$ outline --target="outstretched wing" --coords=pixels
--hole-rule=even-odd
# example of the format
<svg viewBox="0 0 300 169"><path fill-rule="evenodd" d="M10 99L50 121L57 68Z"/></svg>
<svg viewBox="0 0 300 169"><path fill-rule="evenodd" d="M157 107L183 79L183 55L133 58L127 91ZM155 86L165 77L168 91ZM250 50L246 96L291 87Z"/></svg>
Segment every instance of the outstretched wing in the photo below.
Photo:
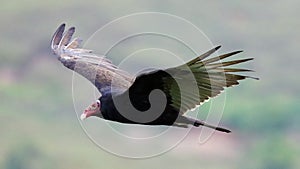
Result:
<svg viewBox="0 0 300 169"><path fill-rule="evenodd" d="M69 28L65 33L65 24L61 24L54 34L52 38L51 44L51 48L54 54L58 56L58 60L66 67L78 73L93 83L97 88L101 94L110 93L112 88L119 91L124 91L130 87L133 82L134 78L126 72L121 70L116 66L109 60L104 56L98 56L92 53L92 51L87 49L79 48L81 41L80 39L76 38L72 40L72 36L75 31L74 27Z"/></svg>
<svg viewBox="0 0 300 169"><path fill-rule="evenodd" d="M189 110L194 108L210 98L216 96L222 92L225 87L230 87L234 85L238 85L240 80L253 77L235 74L234 73L249 71L251 70L235 68L228 68L228 66L246 62L253 59L253 58L221 62L224 59L241 52L239 51L232 52L208 59L205 59L221 47L219 46L213 49L212 49L187 63L180 66L163 70L158 70L142 74L137 77L128 91L130 95L136 96L149 94L153 89L160 89L165 93L168 103L182 114ZM131 98L133 105L140 105L137 107L142 107L138 100L133 101ZM145 103L145 107L150 108L149 102Z"/></svg>

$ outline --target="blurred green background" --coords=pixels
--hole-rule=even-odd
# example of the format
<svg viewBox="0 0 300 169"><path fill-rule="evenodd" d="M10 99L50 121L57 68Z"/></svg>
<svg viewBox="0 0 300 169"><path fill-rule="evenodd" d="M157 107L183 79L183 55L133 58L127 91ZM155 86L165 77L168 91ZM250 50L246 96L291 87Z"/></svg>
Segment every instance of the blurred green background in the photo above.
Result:
<svg viewBox="0 0 300 169"><path fill-rule="evenodd" d="M145 168L204 168L209 169L218 168L296 169L300 167L299 126L300 118L299 107L300 98L299 61L300 21L300 1L294 0L282 1L278 0L228 1L166 1L140 1L136 0L122 1L73 1L49 2L33 0L2 0L0 7L0 109L0 168L8 169L69 168L77 169L82 168L128 168L132 169ZM128 14L147 11L164 12L180 16L190 21L203 30L215 45L222 44L221 52L225 52L240 49L245 50L243 57L255 57L254 62L247 64L247 68L256 69L255 76L260 77L261 81L247 80L236 87L227 90L226 105L221 123L233 130L233 134L223 134L217 133L205 144L198 144L197 134L192 133L180 144L169 152L154 158L139 160L128 159L115 156L96 147L85 135L78 122L74 112L71 90L72 72L63 67L51 54L49 47L50 39L57 26L63 22L78 28L76 34L85 40L97 29L112 20Z"/></svg>

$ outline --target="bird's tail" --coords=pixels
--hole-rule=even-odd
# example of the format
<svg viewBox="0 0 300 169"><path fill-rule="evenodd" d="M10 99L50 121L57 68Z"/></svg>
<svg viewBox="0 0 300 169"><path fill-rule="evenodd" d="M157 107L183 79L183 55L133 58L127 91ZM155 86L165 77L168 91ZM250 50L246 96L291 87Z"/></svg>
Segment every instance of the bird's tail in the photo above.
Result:
<svg viewBox="0 0 300 169"><path fill-rule="evenodd" d="M232 132L230 130L220 127L211 125L198 120L195 120L194 124L193 125L197 127L202 126L208 127L214 129L218 131L229 133Z"/></svg>
<svg viewBox="0 0 300 169"><path fill-rule="evenodd" d="M193 118L184 116L180 116L178 119L178 122L187 124L191 124L196 127L203 126L211 128L216 130L219 131L227 133L230 133L231 131L227 129L217 126L214 126L201 121Z"/></svg>

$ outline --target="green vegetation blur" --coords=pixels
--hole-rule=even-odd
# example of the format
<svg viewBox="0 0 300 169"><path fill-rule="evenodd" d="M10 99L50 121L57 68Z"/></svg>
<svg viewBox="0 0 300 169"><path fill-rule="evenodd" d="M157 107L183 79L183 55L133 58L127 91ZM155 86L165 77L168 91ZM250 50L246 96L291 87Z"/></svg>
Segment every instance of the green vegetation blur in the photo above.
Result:
<svg viewBox="0 0 300 169"><path fill-rule="evenodd" d="M70 168L74 169L85 168L93 169L104 168L128 168L132 169L145 168L198 168L213 169L217 168L230 169L295 169L300 168L299 126L300 118L300 80L297 74L299 72L300 8L300 1L294 0L281 1L277 0L273 1L200 1L194 0L185 2L161 1L140 1L136 0L122 1L73 1L69 0L60 2L29 0L22 1L12 0L2 0L0 7L0 121L0 168L7 169L44 169L51 168L61 169ZM232 130L231 134L216 133L204 144L198 144L197 129L193 129L190 135L179 145L167 153L150 159L136 160L118 157L104 151L95 146L87 137L81 128L74 111L72 99L72 72L62 66L52 54L49 46L51 37L58 25L64 22L69 26L77 26L76 35L85 40L96 30L113 19L132 13L146 11L165 12L180 16L190 21L203 30L215 46L222 44L221 53L241 49L245 51L236 58L255 57L253 62L241 66L256 70L251 75L259 77L260 81L250 80L242 81L240 85L226 90L226 104L221 122L222 126L226 126ZM209 106L209 102L203 105L204 111ZM102 133L104 137L110 133Z"/></svg>

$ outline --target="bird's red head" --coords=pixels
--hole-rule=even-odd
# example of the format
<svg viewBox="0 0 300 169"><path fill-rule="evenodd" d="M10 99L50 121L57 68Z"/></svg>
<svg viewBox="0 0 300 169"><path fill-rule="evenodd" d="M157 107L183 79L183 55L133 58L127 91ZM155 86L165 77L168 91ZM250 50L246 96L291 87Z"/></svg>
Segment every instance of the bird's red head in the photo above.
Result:
<svg viewBox="0 0 300 169"><path fill-rule="evenodd" d="M81 113L80 119L83 120L91 116L99 116L101 115L101 111L100 110L101 104L99 100L97 100L97 101L86 108L82 114Z"/></svg>

